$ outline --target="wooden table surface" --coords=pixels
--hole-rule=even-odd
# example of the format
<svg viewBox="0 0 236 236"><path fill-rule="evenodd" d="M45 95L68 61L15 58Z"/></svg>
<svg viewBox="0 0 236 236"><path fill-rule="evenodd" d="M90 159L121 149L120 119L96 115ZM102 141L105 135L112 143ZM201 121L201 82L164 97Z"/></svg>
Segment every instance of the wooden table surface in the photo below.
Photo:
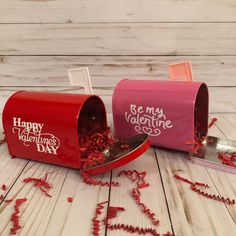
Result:
<svg viewBox="0 0 236 236"><path fill-rule="evenodd" d="M236 176L216 170L193 164L187 160L187 154L175 151L170 151L153 147L134 161L109 173L94 177L97 179L120 182L120 187L110 187L90 186L83 183L79 171L75 170L18 158L12 160L4 143L0 148L0 185L7 184L7 191L1 191L5 199L28 198L27 202L21 207L20 218L21 229L17 235L44 235L51 236L64 235L69 236L76 235L83 236L92 235L92 220L98 203L108 201L111 206L125 207L125 212L121 212L111 223L122 223L136 225L142 227L153 227L148 217L142 213L131 197L130 192L133 184L125 177L118 177L118 173L122 170L135 170L147 172L146 180L150 183L150 187L142 190L141 199L156 215L160 222L160 226L156 227L157 231L163 234L168 231L177 236L204 235L208 236L215 235L224 236L222 235L232 236L236 235L236 205L229 205L202 197L191 190L189 185L175 179L173 175L177 174L193 181L206 182L210 187L210 193L232 198L236 198ZM210 135L236 140L236 114L218 114L211 115L218 118L218 122L209 131ZM14 201L8 204L2 200L0 206L0 236L9 235L11 226L10 217L14 210ZM47 197L30 183L23 183L23 179L29 177L41 178L51 171L48 181L54 186L51 192L52 198ZM121 231L111 231L101 226L100 235L131 235ZM2 94L2 105L8 96L5 90L5 98ZM71 204L67 200L68 196L74 199ZM112 126L111 113L107 115ZM0 133L3 129L1 124Z"/></svg>

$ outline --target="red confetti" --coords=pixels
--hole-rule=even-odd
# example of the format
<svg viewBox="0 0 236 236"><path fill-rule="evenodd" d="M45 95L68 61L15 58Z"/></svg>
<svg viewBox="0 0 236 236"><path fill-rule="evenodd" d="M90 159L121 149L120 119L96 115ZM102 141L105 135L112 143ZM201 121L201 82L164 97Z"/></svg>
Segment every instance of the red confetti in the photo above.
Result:
<svg viewBox="0 0 236 236"><path fill-rule="evenodd" d="M4 197L2 193L0 196L0 201L3 200Z"/></svg>
<svg viewBox="0 0 236 236"><path fill-rule="evenodd" d="M160 223L160 221L159 220L155 218L155 213L151 212L151 211L145 204L141 202L140 196L140 192L139 190L134 188L131 193L131 194L133 198L140 207L141 209L144 213L145 214L150 218L154 225L159 225Z"/></svg>
<svg viewBox="0 0 236 236"><path fill-rule="evenodd" d="M193 191L207 198L219 201L230 205L233 204L231 205L235 204L235 200L234 199L230 200L229 198L220 197L219 195L211 194L205 192L200 189L197 188L196 185L192 185L191 188Z"/></svg>
<svg viewBox="0 0 236 236"><path fill-rule="evenodd" d="M229 154L223 153L218 153L218 159L219 159L223 162L221 163L229 166L236 167L236 165L233 163L236 159L236 153Z"/></svg>
<svg viewBox="0 0 236 236"><path fill-rule="evenodd" d="M98 186L98 185L101 186L112 187L110 186L116 187L120 184L117 182L113 182L115 181L109 182L107 181L103 182L99 180L99 181L92 178L91 177L90 175L85 172L81 171L80 172L80 173L83 178L83 182L89 185Z"/></svg>
<svg viewBox="0 0 236 236"><path fill-rule="evenodd" d="M92 231L93 235L94 236L99 236L100 228L100 220L98 218L101 214L104 207L104 204L109 203L107 202L108 201L97 204L97 208L96 209L94 218L92 219L93 225Z"/></svg>
<svg viewBox="0 0 236 236"><path fill-rule="evenodd" d="M229 198L222 197L218 195L213 194L213 195L206 192L196 187L198 186L202 186L206 188L210 188L208 187L210 186L204 183L197 182L193 182L180 176L176 175L174 177L179 180L189 184L191 185L191 190L207 198L215 200L231 205L235 204L235 200L234 199L230 200Z"/></svg>
<svg viewBox="0 0 236 236"><path fill-rule="evenodd" d="M14 200L12 199L7 199L9 200L6 200L3 202L10 203Z"/></svg>
<svg viewBox="0 0 236 236"><path fill-rule="evenodd" d="M3 191L6 191L7 187L4 183L1 187Z"/></svg>
<svg viewBox="0 0 236 236"><path fill-rule="evenodd" d="M80 150L82 161L82 169L89 167L91 167L96 166L105 162L106 158L102 152L112 144L114 143L114 139L109 136L110 132L110 129L108 128L104 131L100 131L98 127L94 126L91 130L93 131L88 132L85 130L81 130L79 138Z"/></svg>
<svg viewBox="0 0 236 236"><path fill-rule="evenodd" d="M211 128L218 120L218 119L214 117L213 119L212 117L210 124L209 122L208 128Z"/></svg>
<svg viewBox="0 0 236 236"><path fill-rule="evenodd" d="M72 197L68 197L67 200L70 204L71 203L73 202L73 198Z"/></svg>
<svg viewBox="0 0 236 236"><path fill-rule="evenodd" d="M133 188L131 192L131 195L132 197L141 209L143 212L145 214L150 218L154 225L159 225L160 221L159 220L155 218L155 213L151 212L151 211L145 204L141 202L141 198L140 197L141 195L139 189L141 189L149 186L149 182L148 184L145 180L146 172L139 172L136 170L130 170L126 171L124 170L119 173L119 176L124 175L128 177L134 183L136 183L136 188Z"/></svg>
<svg viewBox="0 0 236 236"><path fill-rule="evenodd" d="M10 230L10 234L12 235L16 235L17 234L17 230L21 229L21 225L19 225L19 212L20 214L19 208L23 203L27 201L26 197L21 199L16 199L15 205L14 207L15 211L14 212L11 216L11 220L13 224L13 226Z"/></svg>
<svg viewBox="0 0 236 236"><path fill-rule="evenodd" d="M120 211L124 211L125 209L121 207L112 207L112 206L108 208L107 217L103 220L104 224L108 229L113 230L122 230L131 233L137 233L140 235L150 234L154 236L160 236L160 235L155 229L151 228L144 228L136 226L123 224L111 224L110 225L109 220L116 217L118 212Z"/></svg>
<svg viewBox="0 0 236 236"><path fill-rule="evenodd" d="M46 174L44 178L31 178L33 177L26 178L22 181L26 183L30 182L34 182L34 186L36 187L48 197L53 197L47 192L53 187L46 181L47 177L48 174Z"/></svg>

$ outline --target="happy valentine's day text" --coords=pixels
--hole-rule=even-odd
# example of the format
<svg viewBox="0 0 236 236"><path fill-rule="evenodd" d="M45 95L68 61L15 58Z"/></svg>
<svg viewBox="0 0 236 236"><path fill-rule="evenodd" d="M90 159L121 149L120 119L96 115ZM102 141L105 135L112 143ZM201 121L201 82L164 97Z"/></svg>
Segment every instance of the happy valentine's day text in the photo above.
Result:
<svg viewBox="0 0 236 236"><path fill-rule="evenodd" d="M42 131L44 124L40 123L25 121L24 122L21 118L15 117L13 117L13 126L12 131L13 133L18 135L18 139L23 142L24 146L28 146L32 143L35 143L38 152L42 152L51 154L55 155L57 154L57 150L60 146L60 142L58 138L52 134L50 133L42 133Z"/></svg>

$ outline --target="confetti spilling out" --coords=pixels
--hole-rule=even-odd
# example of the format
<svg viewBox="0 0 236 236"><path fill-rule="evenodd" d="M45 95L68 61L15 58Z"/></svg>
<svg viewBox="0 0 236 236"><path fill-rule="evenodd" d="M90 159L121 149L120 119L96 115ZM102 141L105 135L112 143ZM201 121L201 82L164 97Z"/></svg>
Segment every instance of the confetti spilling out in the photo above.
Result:
<svg viewBox="0 0 236 236"><path fill-rule="evenodd" d="M208 184L197 182L193 182L187 179L177 175L174 176L174 177L179 180L189 184L191 185L191 190L207 198L215 200L231 205L235 204L235 200L234 199L230 200L229 198L222 197L218 195L212 194L210 194L198 188L197 186L201 186L205 188L210 188Z"/></svg>
<svg viewBox="0 0 236 236"><path fill-rule="evenodd" d="M19 225L19 215L20 211L19 209L22 204L28 200L26 198L22 198L20 199L16 199L15 205L14 207L15 211L14 212L11 216L11 220L13 224L13 226L10 230L10 234L12 235L16 235L17 232L20 228L21 230L21 225Z"/></svg>
<svg viewBox="0 0 236 236"><path fill-rule="evenodd" d="M89 167L94 167L102 164L106 162L107 158L104 154L103 151L116 142L114 138L110 136L110 132L111 132L109 127L104 131L100 130L99 127L93 126L95 127L90 128L91 131L89 132L84 129L81 130L79 138L80 150L81 157L82 169L85 169ZM119 148L123 149L127 149L129 146L124 141Z"/></svg>
<svg viewBox="0 0 236 236"><path fill-rule="evenodd" d="M73 198L72 197L68 197L67 200L70 204L71 203L73 202Z"/></svg>
<svg viewBox="0 0 236 236"><path fill-rule="evenodd" d="M42 192L48 197L53 197L48 193L49 189L50 191L52 187L47 181L47 175L49 174L46 174L44 178L31 178L33 177L26 178L22 181L26 183L32 182L34 183L34 187L38 188L41 192Z"/></svg>
<svg viewBox="0 0 236 236"><path fill-rule="evenodd" d="M105 162L106 161L106 157L105 156L102 152L110 145L114 143L114 139L113 138L109 136L110 132L110 128L109 127L104 131L100 131L98 127L94 126L91 130L93 131L88 132L84 129L81 130L79 138L80 150L82 162L82 169L89 167L91 167L96 166Z"/></svg>

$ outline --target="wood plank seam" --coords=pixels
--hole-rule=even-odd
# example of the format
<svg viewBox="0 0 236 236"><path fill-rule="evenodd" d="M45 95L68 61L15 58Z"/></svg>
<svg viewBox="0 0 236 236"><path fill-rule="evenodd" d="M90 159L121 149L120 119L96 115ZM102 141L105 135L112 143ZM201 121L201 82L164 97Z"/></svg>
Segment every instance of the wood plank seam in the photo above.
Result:
<svg viewBox="0 0 236 236"><path fill-rule="evenodd" d="M171 217L170 210L167 199L165 188L163 181L162 175L160 169L160 167L157 156L157 150L155 146L154 149L154 153L157 165L159 171L159 175L161 180L161 183L165 198L167 209L170 222L171 228L173 235L175 235L174 229Z"/></svg>

